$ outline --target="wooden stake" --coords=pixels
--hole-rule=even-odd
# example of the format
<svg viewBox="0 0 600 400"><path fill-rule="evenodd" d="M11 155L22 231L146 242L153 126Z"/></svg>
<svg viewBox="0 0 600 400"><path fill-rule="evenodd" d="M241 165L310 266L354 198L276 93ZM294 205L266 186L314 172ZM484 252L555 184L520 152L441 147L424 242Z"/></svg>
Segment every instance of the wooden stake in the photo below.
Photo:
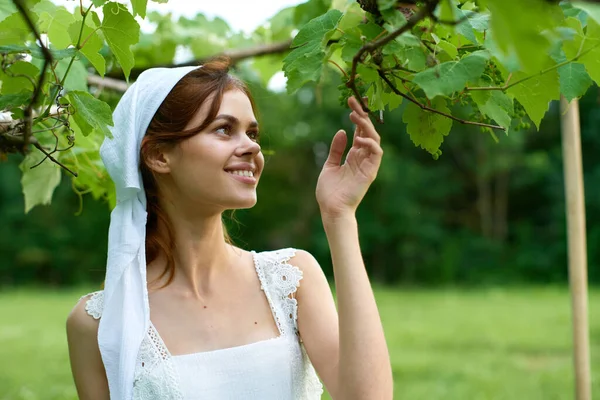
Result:
<svg viewBox="0 0 600 400"><path fill-rule="evenodd" d="M582 164L578 100L575 99L569 104L564 96L561 96L561 116L564 172L568 242L569 274L572 307L575 379L577 400L591 400L591 384L590 361L588 317L587 268L585 205Z"/></svg>

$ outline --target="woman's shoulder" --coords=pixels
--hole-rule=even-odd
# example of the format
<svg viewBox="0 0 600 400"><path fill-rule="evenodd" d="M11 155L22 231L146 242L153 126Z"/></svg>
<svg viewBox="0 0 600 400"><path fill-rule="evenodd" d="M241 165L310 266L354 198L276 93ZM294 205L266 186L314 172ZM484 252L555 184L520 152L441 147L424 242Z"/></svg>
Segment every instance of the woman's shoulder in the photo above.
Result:
<svg viewBox="0 0 600 400"><path fill-rule="evenodd" d="M96 336L98 331L99 321L103 306L103 291L96 291L83 296L78 301L73 308L67 318L67 331L69 335L86 336Z"/></svg>
<svg viewBox="0 0 600 400"><path fill-rule="evenodd" d="M265 251L258 253L259 263L271 286L273 287L284 296L290 296L301 286L301 282L308 276L312 280L314 275L322 275L323 273L320 266L312 254L304 250L293 248L285 248L283 249Z"/></svg>
<svg viewBox="0 0 600 400"><path fill-rule="evenodd" d="M318 264L314 256L306 250L288 247L279 249L256 252L260 258L271 262L275 264L288 264L291 266L295 266L301 270L308 266L310 268L311 265Z"/></svg>

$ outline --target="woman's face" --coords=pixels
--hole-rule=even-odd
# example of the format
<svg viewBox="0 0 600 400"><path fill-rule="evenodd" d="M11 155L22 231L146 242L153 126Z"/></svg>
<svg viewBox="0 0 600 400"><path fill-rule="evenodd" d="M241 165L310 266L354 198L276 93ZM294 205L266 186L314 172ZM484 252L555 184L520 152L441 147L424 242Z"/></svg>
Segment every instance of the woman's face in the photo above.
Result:
<svg viewBox="0 0 600 400"><path fill-rule="evenodd" d="M242 91L236 89L225 92L215 120L210 123L206 129L187 139L164 154L168 168L169 176L167 180L169 192L177 195L170 200L177 202L177 197L208 210L218 212L228 209L248 208L254 206L257 200L256 188L264 165L264 158L258 143L258 125L249 99ZM186 127L188 129L198 125L205 120L209 106L210 97Z"/></svg>

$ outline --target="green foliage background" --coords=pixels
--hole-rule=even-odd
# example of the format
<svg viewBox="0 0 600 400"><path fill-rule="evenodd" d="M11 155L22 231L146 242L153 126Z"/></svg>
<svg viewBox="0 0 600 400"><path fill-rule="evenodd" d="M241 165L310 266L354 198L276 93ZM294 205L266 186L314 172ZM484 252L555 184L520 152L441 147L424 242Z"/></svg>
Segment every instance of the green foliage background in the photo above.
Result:
<svg viewBox="0 0 600 400"><path fill-rule="evenodd" d="M370 275L374 281L393 283L446 284L453 283L471 284L517 282L567 282L566 238L561 144L557 104L553 104L539 131L505 137L497 144L476 128L457 127L445 144L445 155L436 161L413 146L399 114L389 114L380 128L385 154L380 174L358 211L362 249ZM236 211L229 228L239 246L257 250L293 246L306 249L316 255L329 275L331 271L327 245L314 195L316 181L332 135L340 127L351 130L347 110L339 106L336 96L326 95L335 89L325 85L316 92L322 93L319 105L312 89L305 89L293 95L271 93L256 83L253 87L263 126L263 148L275 151L267 157L266 168L258 188L259 202L253 209ZM0 281L5 285L38 283L64 285L86 282L101 283L104 273L109 210L106 203L84 195L82 215L76 216L81 203L68 180L63 180L56 192L51 206L39 206L24 215L20 184L19 157L14 155L0 169ZM600 283L600 249L595 245L600 239L600 190L596 183L600 177L597 155L600 150L598 92L595 88L581 100L583 153L587 201L589 276L591 282ZM494 191L499 177L508 175L506 188L507 204L506 220L492 217L491 226L506 223L506 236L495 235L493 229L484 231L484 215L477 203L486 187L490 189L492 206L504 193Z"/></svg>
<svg viewBox="0 0 600 400"><path fill-rule="evenodd" d="M252 84L259 108L268 166L259 187L259 204L252 210L237 211L229 229L240 246L260 250L293 245L313 252L331 277L327 245L314 196L315 183L333 134L340 127L353 131L342 101L355 90L368 95L371 110L382 110L385 123L379 126L385 154L381 172L359 210L361 244L371 278L378 282L416 284L473 284L511 282L565 282L567 277L562 161L557 103L560 92L570 100L588 94L582 98L582 133L587 193L590 282L600 282L600 252L594 244L600 239L600 198L596 183L600 170L594 161L600 143L594 131L600 121L597 96L600 68L600 6L583 2L526 0L527 7L516 1L441 0L415 27L365 55L352 82L353 58L365 46L400 30L408 21L392 1L378 0L377 15L365 14L354 0L313 0L281 11L250 35L233 31L223 20L199 15L172 20L169 15L146 13L146 0L122 3L97 0L71 12L46 0L26 0L32 20L49 39L56 63L46 72L41 113L33 122L37 141L52 148L57 134L59 147L76 146L56 154L60 162L80 174L74 179L48 160L35 169L29 169L44 157L34 149L28 156L0 154L8 160L0 167L0 285L41 284L63 285L100 282L104 274L108 217L115 197L97 151L112 122L110 114L121 94L88 85L88 76L94 73L115 78L133 79L145 68L172 62L178 46L185 45L193 58L198 60L227 49L240 49L292 39L290 51L238 61L234 72ZM11 2L0 7L0 52L6 64L0 72L0 108L12 110L14 118L23 118L27 103L42 65L40 50ZM274 73L283 69L288 79L288 94L269 92L264 87ZM50 108L56 98L64 113L52 128ZM145 18L157 27L153 33L141 32L135 18ZM490 125L498 124L507 133L495 134ZM463 21L455 26L438 21Z"/></svg>

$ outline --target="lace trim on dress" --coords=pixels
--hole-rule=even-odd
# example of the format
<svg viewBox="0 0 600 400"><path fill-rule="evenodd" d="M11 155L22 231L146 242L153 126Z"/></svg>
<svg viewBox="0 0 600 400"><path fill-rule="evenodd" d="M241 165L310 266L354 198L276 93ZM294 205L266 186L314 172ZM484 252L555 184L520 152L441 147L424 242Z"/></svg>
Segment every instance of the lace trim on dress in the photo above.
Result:
<svg viewBox="0 0 600 400"><path fill-rule="evenodd" d="M320 399L325 390L308 356L297 327L298 301L292 297L297 290L303 277L303 271L288 262L296 255L296 249L289 248L269 252L263 252L255 255L256 267L261 282L266 282L267 289L265 292L273 310L274 316L282 333L292 329L298 339L299 353L293 353L295 368L294 400L309 400ZM271 295L275 298L276 302L272 302ZM264 290L262 284L260 288Z"/></svg>
<svg viewBox="0 0 600 400"><path fill-rule="evenodd" d="M304 274L299 268L288 263L291 258L295 256L297 250L290 248L268 252L263 252L259 254L255 254L255 265L262 284L260 288L264 290L263 284L267 286L266 294L272 309L274 317L282 335L288 334L288 328L292 329L294 333L298 336L297 322L297 299L289 297L297 291ZM271 297L275 297L275 302Z"/></svg>
<svg viewBox="0 0 600 400"><path fill-rule="evenodd" d="M141 344L136 363L136 367L134 373L134 400L153 400L157 399L176 400L182 400L183 396L179 388L179 378L168 351L162 340L155 329L151 323L150 327ZM93 293L86 303L85 309L89 315L96 319L100 318L102 314L104 299L103 291L98 291Z"/></svg>
<svg viewBox="0 0 600 400"><path fill-rule="evenodd" d="M104 300L103 291L96 291L98 292L93 292L91 297L87 301L85 307L86 312L95 319L100 319L103 310L104 304ZM81 298L88 296L86 295Z"/></svg>
<svg viewBox="0 0 600 400"><path fill-rule="evenodd" d="M173 400L182 400L183 396L179 387L179 377L169 352L153 325L151 323L147 334L141 344L134 376L134 400L162 399Z"/></svg>

